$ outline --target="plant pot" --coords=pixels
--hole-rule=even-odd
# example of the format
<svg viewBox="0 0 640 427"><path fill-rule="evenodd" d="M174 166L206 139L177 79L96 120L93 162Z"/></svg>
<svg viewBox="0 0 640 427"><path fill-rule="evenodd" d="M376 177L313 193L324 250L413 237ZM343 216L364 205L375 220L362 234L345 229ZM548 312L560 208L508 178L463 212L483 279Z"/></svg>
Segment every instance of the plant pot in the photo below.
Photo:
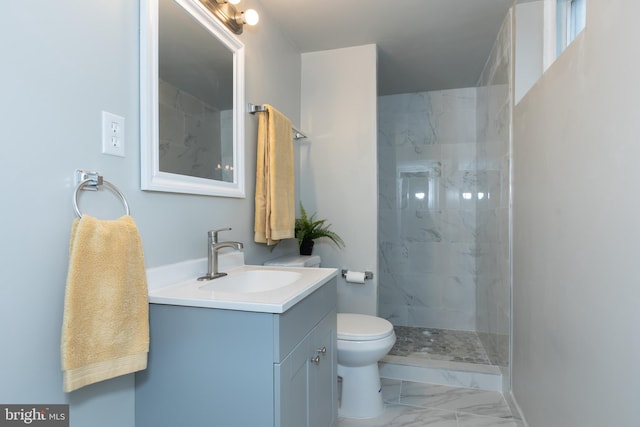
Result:
<svg viewBox="0 0 640 427"><path fill-rule="evenodd" d="M314 242L313 240L303 240L300 245L300 255L311 255L313 250Z"/></svg>

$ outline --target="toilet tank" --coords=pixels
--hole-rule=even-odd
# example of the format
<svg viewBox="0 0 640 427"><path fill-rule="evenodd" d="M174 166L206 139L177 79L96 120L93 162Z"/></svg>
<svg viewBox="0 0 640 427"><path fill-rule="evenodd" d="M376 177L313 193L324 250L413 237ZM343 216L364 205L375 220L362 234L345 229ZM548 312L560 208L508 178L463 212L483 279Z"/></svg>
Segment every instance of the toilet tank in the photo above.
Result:
<svg viewBox="0 0 640 427"><path fill-rule="evenodd" d="M282 256L265 262L264 265L267 266L292 267L320 267L321 261L320 256L314 255L307 256L305 255L289 255L285 256Z"/></svg>

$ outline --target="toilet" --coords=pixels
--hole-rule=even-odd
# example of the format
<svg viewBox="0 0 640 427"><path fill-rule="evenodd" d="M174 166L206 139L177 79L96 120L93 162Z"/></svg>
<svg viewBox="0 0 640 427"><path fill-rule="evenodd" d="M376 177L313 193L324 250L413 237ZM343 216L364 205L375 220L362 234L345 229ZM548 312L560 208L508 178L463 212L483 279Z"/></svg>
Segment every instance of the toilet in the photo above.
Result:
<svg viewBox="0 0 640 427"><path fill-rule="evenodd" d="M342 396L338 415L349 418L374 418L381 414L384 410L378 366L378 361L388 353L395 343L396 339L392 324L386 320L375 316L347 313L337 313L337 340L338 376L342 378Z"/></svg>
<svg viewBox="0 0 640 427"><path fill-rule="evenodd" d="M365 419L379 416L384 410L378 366L378 361L386 355L394 345L396 338L392 324L386 320L375 316L350 313L337 313L337 372L342 381L341 399L338 411L339 416L347 418ZM266 262L264 265L290 267L320 267L321 260L319 256L299 256L295 255L282 257Z"/></svg>

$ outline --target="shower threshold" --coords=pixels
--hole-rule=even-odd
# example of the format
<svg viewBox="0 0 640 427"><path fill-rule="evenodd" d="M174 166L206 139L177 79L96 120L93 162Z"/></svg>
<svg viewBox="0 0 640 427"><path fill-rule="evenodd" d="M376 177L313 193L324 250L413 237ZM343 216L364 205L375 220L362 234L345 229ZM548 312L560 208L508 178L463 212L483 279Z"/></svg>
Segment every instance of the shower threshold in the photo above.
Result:
<svg viewBox="0 0 640 427"><path fill-rule="evenodd" d="M479 338L475 332L400 326L394 326L397 339L393 349L379 362L381 378L385 378L438 384L495 391L503 391L502 367L492 363Z"/></svg>

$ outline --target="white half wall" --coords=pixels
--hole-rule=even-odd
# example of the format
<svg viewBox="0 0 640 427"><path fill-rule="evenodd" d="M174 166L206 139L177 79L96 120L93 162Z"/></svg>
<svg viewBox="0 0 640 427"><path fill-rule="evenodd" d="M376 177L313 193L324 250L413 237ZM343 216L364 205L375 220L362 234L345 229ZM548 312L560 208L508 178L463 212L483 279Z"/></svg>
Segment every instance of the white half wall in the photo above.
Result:
<svg viewBox="0 0 640 427"><path fill-rule="evenodd" d="M640 322L640 198L637 193L640 180L640 119L640 58L638 54L640 3L636 0L588 1L586 29L549 68L539 81L514 109L514 251L513 391L530 427L589 427L638 425L640 339L638 329Z"/></svg>
<svg viewBox="0 0 640 427"><path fill-rule="evenodd" d="M377 146L377 68L377 52L375 44L334 50L302 54L301 127L310 137L301 147L301 199L308 214L317 212L320 219L325 218L333 225L332 229L344 239L347 247L341 250L329 243L317 241L313 253L322 256L323 266L361 271L368 270L374 272L374 279L365 281L364 285L346 283L340 276L338 282L338 311L376 315L377 309Z"/></svg>

